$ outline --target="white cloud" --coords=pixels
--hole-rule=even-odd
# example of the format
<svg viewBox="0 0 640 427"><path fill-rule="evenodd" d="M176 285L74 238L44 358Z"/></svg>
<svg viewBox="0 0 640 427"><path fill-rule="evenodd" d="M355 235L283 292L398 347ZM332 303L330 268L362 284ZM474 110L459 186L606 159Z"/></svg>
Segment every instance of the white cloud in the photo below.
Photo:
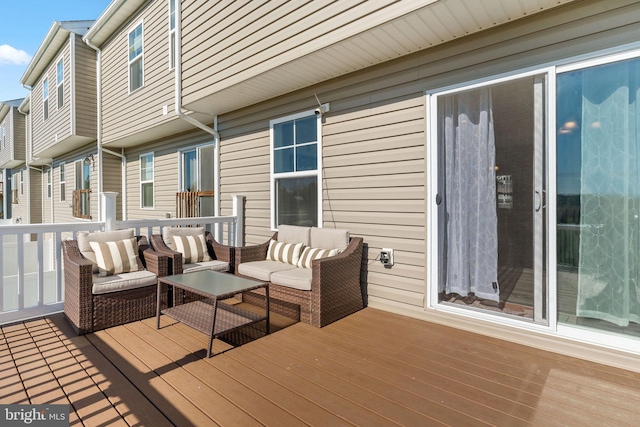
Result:
<svg viewBox="0 0 640 427"><path fill-rule="evenodd" d="M0 46L0 64L21 65L27 64L31 60L31 56L24 51L16 49L10 45L4 44Z"/></svg>

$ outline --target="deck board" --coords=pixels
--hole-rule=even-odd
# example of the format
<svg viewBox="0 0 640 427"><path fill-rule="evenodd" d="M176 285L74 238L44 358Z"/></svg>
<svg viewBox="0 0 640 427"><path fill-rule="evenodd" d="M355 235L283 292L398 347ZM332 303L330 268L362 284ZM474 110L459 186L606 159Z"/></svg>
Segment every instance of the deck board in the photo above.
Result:
<svg viewBox="0 0 640 427"><path fill-rule="evenodd" d="M587 426L594 425L635 426L640 418L640 374L372 309L366 309L321 329L272 316L273 334L264 337L258 326L226 340L214 340L213 357L206 359L207 336L163 315L159 331L153 318L77 337L61 314L0 327L0 403L69 403L71 425L200 426L274 425L283 426L314 425L401 425L500 426L540 425ZM261 337L235 348L231 343Z"/></svg>

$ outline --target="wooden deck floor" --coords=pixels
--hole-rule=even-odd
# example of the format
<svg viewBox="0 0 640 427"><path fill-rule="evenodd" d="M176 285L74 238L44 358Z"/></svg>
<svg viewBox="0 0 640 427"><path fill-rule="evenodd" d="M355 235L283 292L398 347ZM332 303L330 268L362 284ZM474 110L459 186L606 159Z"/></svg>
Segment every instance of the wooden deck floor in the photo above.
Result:
<svg viewBox="0 0 640 427"><path fill-rule="evenodd" d="M165 319L163 328L156 330L152 319L77 337L61 314L0 328L0 403L69 403L72 425L220 426L286 426L395 425L418 426L512 426L529 425L552 426L637 426L640 419L640 375L368 308L322 329L299 323L235 348L221 341L215 343L216 356L203 359L206 337L181 324ZM284 322L274 315L274 322L284 327Z"/></svg>

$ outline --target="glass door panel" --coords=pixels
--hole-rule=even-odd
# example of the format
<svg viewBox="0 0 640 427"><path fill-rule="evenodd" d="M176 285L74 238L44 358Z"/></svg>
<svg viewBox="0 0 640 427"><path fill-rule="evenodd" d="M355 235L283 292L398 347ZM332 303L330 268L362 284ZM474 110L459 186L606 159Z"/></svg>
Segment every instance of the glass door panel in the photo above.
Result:
<svg viewBox="0 0 640 427"><path fill-rule="evenodd" d="M522 78L439 96L437 102L438 150L438 195L436 199L438 222L438 302L528 319L540 323L547 322L545 267L545 183L544 179L545 127L545 75Z"/></svg>
<svg viewBox="0 0 640 427"><path fill-rule="evenodd" d="M557 255L558 323L608 332L640 337L640 107L638 103L640 92L640 59L635 58L557 74Z"/></svg>

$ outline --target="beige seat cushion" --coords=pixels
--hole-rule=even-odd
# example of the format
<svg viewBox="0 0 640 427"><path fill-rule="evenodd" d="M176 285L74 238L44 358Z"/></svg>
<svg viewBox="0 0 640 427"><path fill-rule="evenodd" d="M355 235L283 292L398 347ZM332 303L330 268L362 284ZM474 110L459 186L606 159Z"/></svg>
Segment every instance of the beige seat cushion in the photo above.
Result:
<svg viewBox="0 0 640 427"><path fill-rule="evenodd" d="M270 275L270 281L275 284L292 288L307 291L311 291L312 275L312 270L305 268L296 268L296 269L274 272Z"/></svg>
<svg viewBox="0 0 640 427"><path fill-rule="evenodd" d="M340 229L318 228L313 227L310 231L310 245L306 245L314 248L331 249L337 249L341 251L348 247L350 239L350 234L348 230Z"/></svg>
<svg viewBox="0 0 640 427"><path fill-rule="evenodd" d="M177 251L177 248L174 242L173 236L187 236L204 235L205 231L204 227L164 227L162 230L162 236L163 240L168 247L173 251Z"/></svg>
<svg viewBox="0 0 640 427"><path fill-rule="evenodd" d="M207 261L188 264L183 265L183 273L188 273L196 271L209 270L221 272L225 272L229 271L229 264L230 263L216 260L210 260L212 261Z"/></svg>
<svg viewBox="0 0 640 427"><path fill-rule="evenodd" d="M93 270L94 274L98 272L98 267L95 253L91 247L89 242L97 242L102 243L122 240L134 237L134 229L125 229L127 230L122 230L99 232L93 232L91 233L83 231L77 233L77 242L79 250L84 257L94 263Z"/></svg>
<svg viewBox="0 0 640 427"><path fill-rule="evenodd" d="M157 275L146 270L138 271L116 275L101 277L96 274L93 275L93 285L92 290L93 294L101 294L138 288L157 284Z"/></svg>
<svg viewBox="0 0 640 427"><path fill-rule="evenodd" d="M282 224L278 228L278 232L277 241L287 243L301 243L306 246L309 246L310 240L310 227L306 227L287 225Z"/></svg>
<svg viewBox="0 0 640 427"><path fill-rule="evenodd" d="M275 272L286 270L296 270L298 268L290 264L276 261L265 260L263 261L255 261L239 264L237 268L240 274L260 280L265 281L270 281L270 276Z"/></svg>

